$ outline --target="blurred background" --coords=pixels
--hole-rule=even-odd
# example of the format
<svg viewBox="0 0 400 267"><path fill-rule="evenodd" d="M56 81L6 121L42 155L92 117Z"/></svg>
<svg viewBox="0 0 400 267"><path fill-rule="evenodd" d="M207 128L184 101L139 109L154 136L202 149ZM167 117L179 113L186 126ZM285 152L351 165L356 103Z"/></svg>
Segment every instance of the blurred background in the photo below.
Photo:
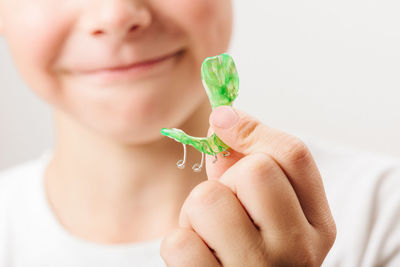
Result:
<svg viewBox="0 0 400 267"><path fill-rule="evenodd" d="M253 0L235 0L235 26L231 52L237 64L241 80L240 94L235 105L272 126L309 140L322 140L334 145L396 156L400 156L400 39L400 2L396 0L338 0L334 1L310 0L301 1L295 0L265 1ZM53 142L53 135L50 108L29 90L20 79L11 61L4 40L0 39L0 169L36 157L46 148L51 147Z"/></svg>

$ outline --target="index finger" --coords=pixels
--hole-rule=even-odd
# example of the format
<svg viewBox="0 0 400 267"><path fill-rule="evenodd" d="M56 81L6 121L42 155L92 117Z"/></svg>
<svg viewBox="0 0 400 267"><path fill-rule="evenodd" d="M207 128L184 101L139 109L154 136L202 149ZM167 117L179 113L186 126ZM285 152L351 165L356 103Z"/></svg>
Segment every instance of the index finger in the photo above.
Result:
<svg viewBox="0 0 400 267"><path fill-rule="evenodd" d="M210 123L213 129L220 139L234 150L245 155L261 152L270 155L278 164L284 172L289 180L301 204L303 211L312 226L325 226L332 223L330 211L322 181L319 171L309 149L300 139L281 131L268 126L242 111L228 106L221 106L214 109L210 117Z"/></svg>

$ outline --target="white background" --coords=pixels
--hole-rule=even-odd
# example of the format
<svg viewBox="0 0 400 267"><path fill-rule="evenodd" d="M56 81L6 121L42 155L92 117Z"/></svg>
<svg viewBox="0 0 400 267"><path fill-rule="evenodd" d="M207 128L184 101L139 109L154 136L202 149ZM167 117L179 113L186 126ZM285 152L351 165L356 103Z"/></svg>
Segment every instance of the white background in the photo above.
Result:
<svg viewBox="0 0 400 267"><path fill-rule="evenodd" d="M400 44L400 2L396 0L337 0L333 1L315 0L285 0L273 1L251 0L236 0L236 19L233 44L231 52L235 59L241 79L240 96L235 104L270 125L307 139L319 138L334 144L359 149L400 156ZM0 39L0 169L36 156L44 149L52 145L53 139L50 110L45 103L28 90L20 79L9 57L4 40Z"/></svg>

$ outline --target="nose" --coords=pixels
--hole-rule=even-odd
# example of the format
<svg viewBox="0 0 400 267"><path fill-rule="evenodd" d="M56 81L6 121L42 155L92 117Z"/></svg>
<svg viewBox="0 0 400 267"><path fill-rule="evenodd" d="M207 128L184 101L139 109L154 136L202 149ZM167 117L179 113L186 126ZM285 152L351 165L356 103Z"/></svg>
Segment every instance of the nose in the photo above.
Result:
<svg viewBox="0 0 400 267"><path fill-rule="evenodd" d="M87 2L91 2L89 16L86 17L85 29L92 37L99 37L103 36L112 37L124 38L127 36L132 36L146 28L152 21L150 10L142 3L144 1L126 0L96 0Z"/></svg>

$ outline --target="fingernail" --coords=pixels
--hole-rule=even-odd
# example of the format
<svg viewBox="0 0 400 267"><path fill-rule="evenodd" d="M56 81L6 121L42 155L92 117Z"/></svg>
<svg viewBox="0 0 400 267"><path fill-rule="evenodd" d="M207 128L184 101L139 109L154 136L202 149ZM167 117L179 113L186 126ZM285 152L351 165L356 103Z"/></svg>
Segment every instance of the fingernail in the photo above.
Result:
<svg viewBox="0 0 400 267"><path fill-rule="evenodd" d="M212 112L209 120L210 124L219 128L226 129L228 129L232 127L238 122L239 118L239 117L232 107L228 106L222 106L215 108Z"/></svg>

